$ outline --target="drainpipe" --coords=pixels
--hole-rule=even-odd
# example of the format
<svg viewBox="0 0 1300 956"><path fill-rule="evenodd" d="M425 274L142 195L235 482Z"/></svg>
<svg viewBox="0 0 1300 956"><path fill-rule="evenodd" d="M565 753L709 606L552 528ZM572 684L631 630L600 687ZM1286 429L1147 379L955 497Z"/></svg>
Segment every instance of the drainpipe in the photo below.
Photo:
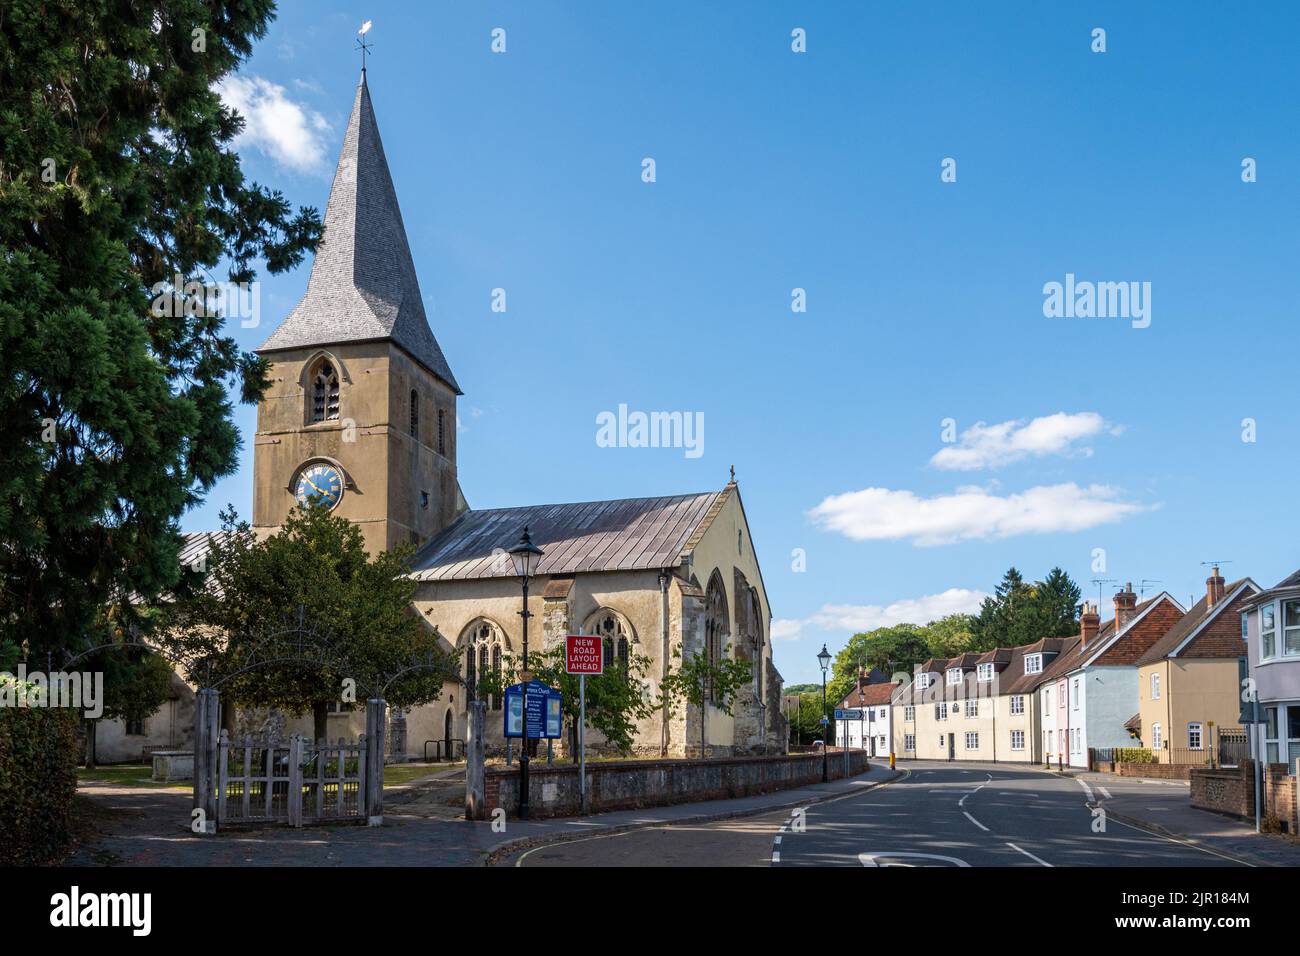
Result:
<svg viewBox="0 0 1300 956"><path fill-rule="evenodd" d="M670 576L668 569L661 569L658 578L661 594L660 610L661 648L662 656L661 689L663 681L667 679L670 659L668 608L668 587ZM666 758L669 744L669 713L666 701L662 710L661 727L661 758Z"/></svg>

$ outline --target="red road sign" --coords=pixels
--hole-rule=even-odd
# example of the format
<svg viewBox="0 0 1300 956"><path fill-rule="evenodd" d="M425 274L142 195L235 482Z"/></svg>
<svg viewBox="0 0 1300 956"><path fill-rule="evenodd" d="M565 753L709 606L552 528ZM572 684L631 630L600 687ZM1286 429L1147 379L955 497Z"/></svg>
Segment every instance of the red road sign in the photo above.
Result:
<svg viewBox="0 0 1300 956"><path fill-rule="evenodd" d="M566 674L601 674L603 670L603 658L601 637L593 635L567 635L566 640Z"/></svg>

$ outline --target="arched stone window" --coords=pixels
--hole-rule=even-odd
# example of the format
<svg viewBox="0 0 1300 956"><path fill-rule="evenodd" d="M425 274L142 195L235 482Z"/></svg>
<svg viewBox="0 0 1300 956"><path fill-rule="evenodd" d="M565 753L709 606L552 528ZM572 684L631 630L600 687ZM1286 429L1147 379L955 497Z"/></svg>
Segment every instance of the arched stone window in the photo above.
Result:
<svg viewBox="0 0 1300 956"><path fill-rule="evenodd" d="M309 376L310 386L310 395L309 422L317 422L338 419L340 399L339 376L332 362L328 359L323 357L317 361Z"/></svg>
<svg viewBox="0 0 1300 956"><path fill-rule="evenodd" d="M708 661L715 666L723 659L729 636L729 618L725 588L720 574L715 570L709 580L705 598L705 648ZM715 687L709 686L708 694L710 701L716 701Z"/></svg>
<svg viewBox="0 0 1300 956"><path fill-rule="evenodd" d="M459 646L463 652L464 659L466 691L468 700L479 699L479 684L484 675L500 671L503 651L508 644L501 630L494 622L480 618L471 623L462 633ZM488 710L501 710L502 699L496 695L489 695L484 698Z"/></svg>
<svg viewBox="0 0 1300 956"><path fill-rule="evenodd" d="M584 633L600 635L602 643L604 668L608 669L615 661L620 662L625 669L630 662L631 648L637 642L630 624L620 613L607 608L602 608L589 617L584 628Z"/></svg>

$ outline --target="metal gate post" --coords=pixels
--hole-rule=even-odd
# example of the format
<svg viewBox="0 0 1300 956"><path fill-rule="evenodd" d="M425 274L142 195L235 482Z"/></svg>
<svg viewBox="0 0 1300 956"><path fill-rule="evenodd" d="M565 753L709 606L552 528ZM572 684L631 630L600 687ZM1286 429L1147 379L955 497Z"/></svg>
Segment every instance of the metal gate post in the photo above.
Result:
<svg viewBox="0 0 1300 956"><path fill-rule="evenodd" d="M301 827L303 823L302 816L302 788L303 778L302 767L303 745L301 736L296 734L289 739L288 782L288 798L287 807L290 827Z"/></svg>

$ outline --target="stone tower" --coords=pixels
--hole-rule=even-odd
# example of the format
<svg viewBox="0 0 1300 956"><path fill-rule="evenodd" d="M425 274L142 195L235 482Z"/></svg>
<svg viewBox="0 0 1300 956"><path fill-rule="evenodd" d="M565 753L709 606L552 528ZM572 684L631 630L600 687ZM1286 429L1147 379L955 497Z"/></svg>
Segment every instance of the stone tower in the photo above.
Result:
<svg viewBox="0 0 1300 956"><path fill-rule="evenodd" d="M456 476L456 400L462 393L427 322L418 281L363 71L354 101L325 216L325 230L303 299L257 351L270 362L270 386L259 408L254 454L254 526L260 531L273 532L304 493L320 497L361 528L371 554L403 544L424 542L467 509Z"/></svg>

